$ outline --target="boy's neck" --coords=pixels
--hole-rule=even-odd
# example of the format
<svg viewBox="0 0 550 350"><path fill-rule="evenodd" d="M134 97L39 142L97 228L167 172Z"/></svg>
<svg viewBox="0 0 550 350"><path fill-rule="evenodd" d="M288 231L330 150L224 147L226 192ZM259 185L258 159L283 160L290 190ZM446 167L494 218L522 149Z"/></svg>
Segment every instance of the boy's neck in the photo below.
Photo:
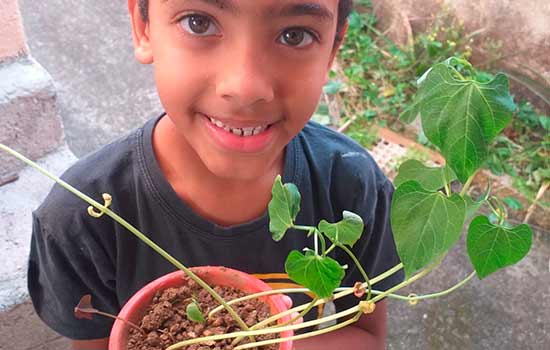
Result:
<svg viewBox="0 0 550 350"><path fill-rule="evenodd" d="M271 197L271 190L274 179L277 175L282 173L284 165L284 155L282 154L272 168L263 176L250 181L235 180L218 177L207 168L194 151L180 135L174 129L169 117L165 116L157 124L153 133L153 148L160 167L167 180L178 195L188 205L200 216L221 226L230 226L244 223L260 217L266 210Z"/></svg>

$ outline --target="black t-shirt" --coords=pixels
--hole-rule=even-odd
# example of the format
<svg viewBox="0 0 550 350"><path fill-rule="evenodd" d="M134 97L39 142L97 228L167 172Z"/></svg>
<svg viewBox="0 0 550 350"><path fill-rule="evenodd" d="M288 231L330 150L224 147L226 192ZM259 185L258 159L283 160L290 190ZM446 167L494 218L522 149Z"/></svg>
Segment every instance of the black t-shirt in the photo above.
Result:
<svg viewBox="0 0 550 350"><path fill-rule="evenodd" d="M280 242L274 242L271 237L267 213L252 221L231 227L221 227L200 217L177 195L163 175L153 152L152 133L159 118L155 118L136 131L81 159L62 176L65 181L102 203L101 193L110 193L114 199L110 208L136 227L186 266L220 265L256 274L284 273L284 261L292 249L313 248L313 241L302 231L288 232ZM37 314L54 330L71 339L91 339L109 337L112 320L97 315L93 320L77 320L72 311L84 294L92 294L94 308L117 315L123 304L140 288L156 278L177 269L107 215L97 219L86 214L89 205L56 184L42 205L35 211L28 274L29 291ZM341 220L344 209L361 215L365 223L365 232L353 249L371 278L399 263L389 224L389 210L393 187L366 151L348 137L310 121L286 148L283 181L297 184L302 196L301 209L295 224L315 226L322 218L332 223ZM335 257L340 263L349 265L343 285L350 286L363 278L346 254L336 248ZM385 290L404 279L401 272L375 285L375 289ZM358 301L353 296L336 302L337 311L353 305ZM310 300L307 296L293 293L294 305Z"/></svg>

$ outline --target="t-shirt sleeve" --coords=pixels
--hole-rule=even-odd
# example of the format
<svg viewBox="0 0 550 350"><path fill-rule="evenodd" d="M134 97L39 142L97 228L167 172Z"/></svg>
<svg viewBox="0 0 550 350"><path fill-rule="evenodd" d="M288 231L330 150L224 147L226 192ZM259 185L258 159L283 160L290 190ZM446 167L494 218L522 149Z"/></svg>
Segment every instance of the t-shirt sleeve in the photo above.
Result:
<svg viewBox="0 0 550 350"><path fill-rule="evenodd" d="M356 212L365 220L365 228L361 239L354 245L352 250L362 265L370 280L400 263L390 225L390 213L391 201L394 190L392 183L387 180L377 189L372 191L365 189L358 191L355 208ZM338 250L336 259L343 264L347 264L349 268L346 272L342 285L352 287L358 281L364 282L364 278L357 267L345 252ZM373 289L383 291L387 290L404 280L404 273L402 269L389 277L373 285ZM342 311L356 305L359 299L352 295L335 301L336 311Z"/></svg>
<svg viewBox="0 0 550 350"><path fill-rule="evenodd" d="M112 257L109 252L85 226L80 219L64 222L63 215L50 214L42 221L35 212L33 216L33 229L28 270L28 288L35 309L40 318L53 330L66 337L78 340L96 339L108 337L113 323L112 319L94 314L92 319L77 319L74 314L74 309L83 295L91 294L93 307L101 311L117 315L120 308L116 297L115 270Z"/></svg>

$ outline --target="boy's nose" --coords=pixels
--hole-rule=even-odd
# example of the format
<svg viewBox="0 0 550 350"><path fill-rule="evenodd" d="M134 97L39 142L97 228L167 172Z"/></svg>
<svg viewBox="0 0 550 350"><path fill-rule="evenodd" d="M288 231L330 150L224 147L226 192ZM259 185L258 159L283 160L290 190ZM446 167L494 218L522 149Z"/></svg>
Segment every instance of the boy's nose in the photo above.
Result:
<svg viewBox="0 0 550 350"><path fill-rule="evenodd" d="M241 107L247 107L259 103L272 101L274 97L273 83L270 76L268 65L262 54L248 52L242 50L238 53L233 55L220 65L216 90L217 95Z"/></svg>

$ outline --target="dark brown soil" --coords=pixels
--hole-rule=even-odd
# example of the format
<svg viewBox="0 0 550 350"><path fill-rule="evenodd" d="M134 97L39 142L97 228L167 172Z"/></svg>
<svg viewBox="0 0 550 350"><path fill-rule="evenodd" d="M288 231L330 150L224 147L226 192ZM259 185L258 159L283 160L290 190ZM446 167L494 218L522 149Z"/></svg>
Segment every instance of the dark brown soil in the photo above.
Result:
<svg viewBox="0 0 550 350"><path fill-rule="evenodd" d="M191 321L186 318L186 306L195 299L204 315L219 305L209 293L190 280L187 286L172 288L157 292L143 319L138 325L143 329L144 333L132 328L129 335L128 350L163 350L173 344L184 340L211 335L228 333L241 330L239 326L225 310L215 315L204 324ZM269 317L270 313L269 306L256 298L242 303L231 305L249 327L256 323ZM206 350L213 349L218 350L233 349L230 345L233 339L228 339L204 344L191 345L181 349L194 350ZM246 295L242 292L232 288L214 287L215 291L226 300L230 300ZM256 340L274 339L276 335L270 334L263 336L257 336ZM264 350L278 350L278 343L260 348ZM244 339L241 343L246 343L249 339Z"/></svg>

